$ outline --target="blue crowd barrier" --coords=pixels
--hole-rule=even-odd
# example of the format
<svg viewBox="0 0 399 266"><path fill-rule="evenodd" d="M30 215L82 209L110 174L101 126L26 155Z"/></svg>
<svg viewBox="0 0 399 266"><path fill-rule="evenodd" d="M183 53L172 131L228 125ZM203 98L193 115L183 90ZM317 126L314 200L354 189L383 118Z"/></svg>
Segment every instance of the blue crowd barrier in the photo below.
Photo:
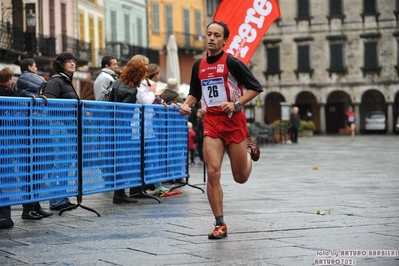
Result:
<svg viewBox="0 0 399 266"><path fill-rule="evenodd" d="M77 110L78 102L73 100L60 100L56 99L49 101L47 107L43 99L33 100L29 98L0 97L1 110L0 115L0 133L1 137L0 158L1 169L0 174L0 206L4 206L28 203L64 197L78 196L77 141Z"/></svg>
<svg viewBox="0 0 399 266"><path fill-rule="evenodd" d="M110 191L188 177L187 158L187 119L179 115L178 108L173 106L153 105L142 106L137 104L113 103L107 102L48 99L48 103L42 99L33 100L29 98L0 97L0 133L1 137L0 158L1 167L0 176L0 206L16 205L58 198L86 195Z"/></svg>

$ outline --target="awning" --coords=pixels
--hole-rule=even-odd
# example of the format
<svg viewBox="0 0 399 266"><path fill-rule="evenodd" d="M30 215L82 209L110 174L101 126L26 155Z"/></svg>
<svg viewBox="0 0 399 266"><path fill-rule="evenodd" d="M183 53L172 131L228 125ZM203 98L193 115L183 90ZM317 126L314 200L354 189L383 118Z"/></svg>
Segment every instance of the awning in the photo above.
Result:
<svg viewBox="0 0 399 266"><path fill-rule="evenodd" d="M0 62L0 69L9 68L14 72L14 75L21 75L20 66L15 64L6 63Z"/></svg>

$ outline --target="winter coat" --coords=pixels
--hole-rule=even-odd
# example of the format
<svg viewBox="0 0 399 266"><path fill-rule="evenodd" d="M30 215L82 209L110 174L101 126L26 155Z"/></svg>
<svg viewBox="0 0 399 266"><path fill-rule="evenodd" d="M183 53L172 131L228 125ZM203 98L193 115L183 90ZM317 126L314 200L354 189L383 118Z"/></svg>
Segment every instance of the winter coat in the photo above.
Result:
<svg viewBox="0 0 399 266"><path fill-rule="evenodd" d="M43 86L44 86L45 82L40 76L33 72L29 71L24 71L16 83L16 86L17 96L25 97L36 96L36 97L40 95L40 91Z"/></svg>
<svg viewBox="0 0 399 266"><path fill-rule="evenodd" d="M113 100L114 102L135 103L137 102L137 87L129 87L129 85L125 84L119 79L113 84L112 88Z"/></svg>
<svg viewBox="0 0 399 266"><path fill-rule="evenodd" d="M14 96L14 93L13 88L8 85L4 83L0 83L0 96Z"/></svg>
<svg viewBox="0 0 399 266"><path fill-rule="evenodd" d="M64 73L60 72L60 73L53 75L51 79L46 86L44 90L43 95L49 98L73 99L75 99L79 100L79 96L78 96L74 87L73 88L72 80L72 76L69 76Z"/></svg>
<svg viewBox="0 0 399 266"><path fill-rule="evenodd" d="M98 76L95 81L93 86L94 90L94 92L95 100L99 100L101 98L102 94L103 91L106 90L109 85L114 82L117 78L116 74L112 70L105 68L103 68Z"/></svg>

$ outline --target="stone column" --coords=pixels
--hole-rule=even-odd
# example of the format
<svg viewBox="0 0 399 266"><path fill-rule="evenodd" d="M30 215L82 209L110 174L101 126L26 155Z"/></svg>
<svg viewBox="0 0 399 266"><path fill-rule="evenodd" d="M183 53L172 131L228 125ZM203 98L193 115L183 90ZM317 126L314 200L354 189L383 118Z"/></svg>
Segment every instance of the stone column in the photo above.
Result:
<svg viewBox="0 0 399 266"><path fill-rule="evenodd" d="M360 104L358 103L353 103L354 107L355 117L355 131L356 135L360 134L360 127L361 123L360 118L360 106L359 108Z"/></svg>
<svg viewBox="0 0 399 266"><path fill-rule="evenodd" d="M387 130L387 134L393 134L393 118L394 120L393 115L393 104L394 103L391 102L387 103L387 116L386 120Z"/></svg>
<svg viewBox="0 0 399 266"><path fill-rule="evenodd" d="M320 124L320 133L322 134L326 134L326 123L325 118L326 120L325 113L325 104L323 103L321 103L319 104L320 108L319 112Z"/></svg>

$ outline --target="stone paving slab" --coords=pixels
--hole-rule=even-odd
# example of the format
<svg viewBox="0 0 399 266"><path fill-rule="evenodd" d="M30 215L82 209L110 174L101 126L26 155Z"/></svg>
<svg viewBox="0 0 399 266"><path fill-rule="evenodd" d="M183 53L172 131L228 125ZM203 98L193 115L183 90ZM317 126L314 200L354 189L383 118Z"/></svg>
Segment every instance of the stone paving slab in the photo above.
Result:
<svg viewBox="0 0 399 266"><path fill-rule="evenodd" d="M367 250L399 250L399 135L382 136L368 135L356 137L354 141L345 136L316 136L312 138L301 138L298 144L278 144L261 146L261 159L253 165L253 172L248 182L241 186L232 180L230 163L225 156L222 171L222 183L224 191L224 211L229 230L228 238L215 241L208 240L206 234L212 229L214 220L205 193L185 185L180 195L161 199L161 205L153 199L138 199L138 204L124 205L112 204L112 192L84 196L82 204L99 212L101 217L90 211L80 208L37 221L21 220L22 206L12 206L12 217L15 224L14 228L0 231L0 265L219 265L266 265L279 266L314 265L317 251ZM399 266L399 256L389 257L365 257L355 257L356 265ZM190 168L190 182L204 189L202 165L195 165ZM42 207L47 207L49 202L42 202ZM317 210L326 215L317 215Z"/></svg>

